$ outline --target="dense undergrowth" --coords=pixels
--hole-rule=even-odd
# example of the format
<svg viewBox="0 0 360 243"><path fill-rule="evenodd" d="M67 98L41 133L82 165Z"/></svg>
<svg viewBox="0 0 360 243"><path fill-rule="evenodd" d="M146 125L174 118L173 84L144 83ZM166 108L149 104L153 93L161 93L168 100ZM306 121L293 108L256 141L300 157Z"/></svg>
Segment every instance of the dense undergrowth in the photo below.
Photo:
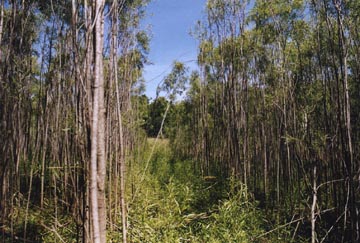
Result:
<svg viewBox="0 0 360 243"><path fill-rule="evenodd" d="M150 155L154 141L150 139L147 143L146 153L140 153L128 170L127 179L128 236L129 242L170 242L180 242L233 243L301 242L301 240L292 237L293 228L280 226L268 220L264 210L258 207L259 202L255 201L245 186L239 183L233 178L221 179L215 175L203 177L196 168L193 160L178 160L174 158L166 140L159 140L152 154ZM41 210L34 205L30 205L27 218L27 230L32 236L26 236L37 242L76 242L77 237L77 225L73 218L60 208L55 221L53 205L47 205L46 209ZM13 211L13 232L21 236L24 231L25 210L26 204L19 204ZM120 216L116 224L108 228L108 242L122 242ZM18 242L22 242L21 237L17 237Z"/></svg>
<svg viewBox="0 0 360 243"><path fill-rule="evenodd" d="M131 174L128 179L132 189L128 191L129 199L129 237L131 242L237 242L241 243L254 242L300 242L300 239L293 238L291 233L294 229L287 227L282 227L268 221L264 211L258 207L258 203L248 191L245 186L237 182L235 178L222 179L216 175L203 177L192 160L179 160L172 157L171 150L166 140L160 140L157 145L148 166L148 170L144 173L144 162L135 165ZM113 242L117 242L122 238L118 233L109 234ZM154 145L154 140L149 140L150 146ZM271 233L267 232L277 228Z"/></svg>

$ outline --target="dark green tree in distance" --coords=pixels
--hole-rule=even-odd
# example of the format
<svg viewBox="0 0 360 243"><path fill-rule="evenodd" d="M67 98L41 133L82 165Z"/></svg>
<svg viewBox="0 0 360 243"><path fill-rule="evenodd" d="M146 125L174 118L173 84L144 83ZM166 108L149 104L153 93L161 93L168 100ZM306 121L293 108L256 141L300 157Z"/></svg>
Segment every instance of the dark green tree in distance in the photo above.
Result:
<svg viewBox="0 0 360 243"><path fill-rule="evenodd" d="M159 97L149 104L148 109L148 117L146 121L146 127L147 135L150 137L156 137L161 127L162 121L165 113L168 106L169 102L165 97Z"/></svg>

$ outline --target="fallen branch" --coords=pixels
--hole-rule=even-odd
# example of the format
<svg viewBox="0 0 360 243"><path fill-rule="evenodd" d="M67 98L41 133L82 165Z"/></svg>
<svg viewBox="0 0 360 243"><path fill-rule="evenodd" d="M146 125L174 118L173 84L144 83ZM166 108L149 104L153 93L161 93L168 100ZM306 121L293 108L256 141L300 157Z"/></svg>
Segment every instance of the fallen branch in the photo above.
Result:
<svg viewBox="0 0 360 243"><path fill-rule="evenodd" d="M272 233L276 231L286 227L292 224L296 223L305 219L307 217L305 216L302 217L295 220L293 220L283 225L278 226L278 227L266 232L255 237L252 239L258 239L262 237ZM329 208L331 209L327 209L321 212L316 213L315 216L317 216L326 213L330 211L332 211L336 208Z"/></svg>
<svg viewBox="0 0 360 243"><path fill-rule="evenodd" d="M41 223L41 227L42 226L47 230L54 233L58 238L61 242L66 243L62 238L59 233L58 233L54 227L53 225L51 228L47 226L43 223Z"/></svg>
<svg viewBox="0 0 360 243"><path fill-rule="evenodd" d="M305 219L306 218L305 216L300 218L287 223L276 228L266 232L255 237L252 239L258 239L269 234L271 234L271 233L286 227L292 224L296 223Z"/></svg>

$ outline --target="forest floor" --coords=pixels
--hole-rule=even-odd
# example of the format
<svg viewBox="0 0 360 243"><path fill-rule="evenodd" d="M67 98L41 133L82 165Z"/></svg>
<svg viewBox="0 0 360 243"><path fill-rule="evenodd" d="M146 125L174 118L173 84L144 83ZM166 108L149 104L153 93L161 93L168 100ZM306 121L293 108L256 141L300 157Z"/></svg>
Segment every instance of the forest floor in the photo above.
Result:
<svg viewBox="0 0 360 243"><path fill-rule="evenodd" d="M128 242L169 243L196 242L203 243L258 243L307 242L303 239L293 237L294 228L284 222L279 223L262 208L245 186L238 182L233 178L225 179L215 176L202 176L199 170L195 167L197 161L174 158L169 141L165 139L147 139L145 153L141 152L127 168L126 193L128 216ZM43 210L31 203L26 213L26 203L15 203L13 210L13 222L11 226L16 237L8 235L10 228L0 235L1 242L23 242L24 220L27 219L27 238L27 242L78 242L79 236L79 228L69 210L47 204ZM108 225L108 242L122 242L120 215L118 218L112 218Z"/></svg>
<svg viewBox="0 0 360 243"><path fill-rule="evenodd" d="M128 202L129 214L129 237L131 242L207 242L211 243L234 242L244 243L251 242L306 242L305 240L293 237L293 230L292 225L283 226L269 215L268 210L259 208L259 204L249 192L245 186L237 182L235 178L222 179L216 176L202 176L200 172L195 166L195 161L180 159L174 157L168 140L161 139L157 141L153 139L148 139L148 150L153 152L148 165L139 164L137 168L130 173L128 179L128 188L136 188L136 195L132 194ZM129 196L134 190L128 191ZM144 167L148 169L144 174ZM155 150L153 147L156 141Z"/></svg>

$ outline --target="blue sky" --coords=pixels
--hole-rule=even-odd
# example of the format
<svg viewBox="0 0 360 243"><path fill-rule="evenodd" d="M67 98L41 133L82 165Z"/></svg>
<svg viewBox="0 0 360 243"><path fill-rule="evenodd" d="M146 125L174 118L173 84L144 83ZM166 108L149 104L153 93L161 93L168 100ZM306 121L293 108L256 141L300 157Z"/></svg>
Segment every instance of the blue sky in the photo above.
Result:
<svg viewBox="0 0 360 243"><path fill-rule="evenodd" d="M195 25L197 21L202 19L205 7L206 0L152 0L147 9L147 16L145 19L145 26L149 25L151 28L152 36L150 48L149 59L154 64L146 66L144 74L146 82L146 96L153 98L156 96L156 87L161 81L171 70L172 63L176 60L184 62L192 69L196 69L196 61L198 41L193 37L189 35L190 31Z"/></svg>

